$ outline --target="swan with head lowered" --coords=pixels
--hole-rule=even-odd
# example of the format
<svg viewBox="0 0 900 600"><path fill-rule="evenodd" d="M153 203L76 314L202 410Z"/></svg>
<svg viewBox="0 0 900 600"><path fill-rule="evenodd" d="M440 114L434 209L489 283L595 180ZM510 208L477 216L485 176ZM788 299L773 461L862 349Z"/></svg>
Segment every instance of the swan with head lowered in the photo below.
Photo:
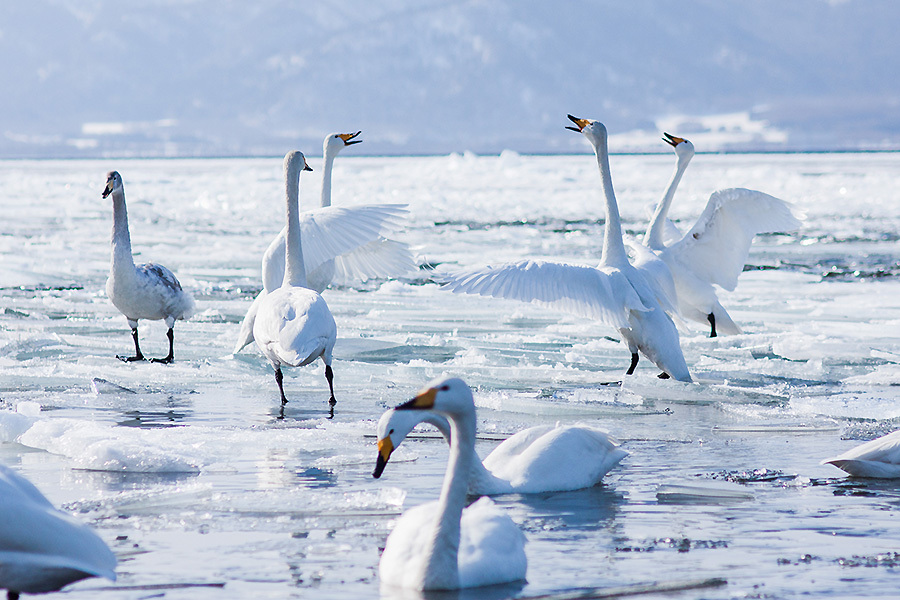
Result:
<svg viewBox="0 0 900 600"><path fill-rule="evenodd" d="M387 540L379 565L379 572L382 583L392 586L422 590L448 590L500 584L523 580L526 574L527 561L524 549L525 537L513 521L488 498L483 498L466 507L469 474L477 458L474 449L476 434L475 407L470 388L461 379L447 378L433 381L413 399L397 407L396 411L433 411L449 419L451 433L449 461L439 499L407 510L397 521ZM384 467L385 440L380 440L376 477Z"/></svg>
<svg viewBox="0 0 900 600"><path fill-rule="evenodd" d="M118 310L124 314L131 329L135 350L135 356L116 356L121 360L128 362L145 360L139 344L138 333L138 321L142 319L164 320L168 328L167 335L169 350L166 357L159 359L151 359L152 362L171 363L174 358L174 324L176 320L189 318L194 311L194 302L190 294L184 291L176 276L164 266L152 263L135 265L133 260L123 182L119 172L112 171L107 174L107 183L101 197L112 197L113 215L111 271L106 286L107 295Z"/></svg>
<svg viewBox="0 0 900 600"><path fill-rule="evenodd" d="M872 478L900 478L900 431L895 431L851 449L836 457L824 460L820 464L831 464L843 470L852 476Z"/></svg>
<svg viewBox="0 0 900 600"><path fill-rule="evenodd" d="M457 293L475 294L532 302L601 321L616 328L631 353L631 363L626 374L633 374L641 352L664 372L659 376L690 382L691 377L681 349L677 330L668 313L676 313L670 275L666 284L667 270L660 260L648 255L638 267L629 262L623 240L621 224L609 167L607 130L601 122L568 116L578 128L568 128L582 133L594 148L601 176L606 208L605 236L599 267L579 266L531 260L451 273L444 276L444 289Z"/></svg>
<svg viewBox="0 0 900 600"><path fill-rule="evenodd" d="M332 354L336 339L336 327L334 319L325 301L318 292L308 288L304 263L299 220L299 180L301 171L311 171L300 151L291 151L284 158L286 221L286 266L281 286L267 294L260 301L253 328L253 335L258 347L273 365L283 408L287 400L284 393L282 366L299 367L321 358L325 365L325 375L330 391L329 403L332 417L336 402L333 387Z"/></svg>
<svg viewBox="0 0 900 600"><path fill-rule="evenodd" d="M575 490L597 485L605 475L629 453L619 447L619 443L602 430L586 425L556 425L531 427L515 434L501 443L482 461L476 457L472 463L468 488L469 494L490 495L513 493L524 494ZM447 418L430 411L414 411L391 409L383 414L377 426L377 437L379 444L378 477L393 452L416 426L424 422L436 427L448 443L452 442L451 428Z"/></svg>
<svg viewBox="0 0 900 600"><path fill-rule="evenodd" d="M319 209L301 213L300 226L308 287L320 293L334 282L364 281L398 276L416 269L415 262L407 244L386 238L400 228L407 211L404 204L363 205L350 207L331 207L332 171L335 158L342 149L361 142L358 138L361 132L352 133L333 133L325 137L323 144L324 164L321 191L321 205ZM233 352L236 353L253 341L253 324L261 298L281 285L285 268L285 228L269 244L262 260L262 273L263 289L254 300L245 317Z"/></svg>
<svg viewBox="0 0 900 600"><path fill-rule="evenodd" d="M33 484L4 465L0 465L0 589L6 589L8 600L18 599L20 593L38 594L56 591L68 584L90 577L103 577L115 581L117 560L105 542L84 524L54 507Z"/></svg>
<svg viewBox="0 0 900 600"><path fill-rule="evenodd" d="M688 140L665 133L664 141L673 147L677 157L676 169L662 199L656 207L643 241L668 267L675 285L679 314L684 318L710 325L710 338L722 334L740 334L741 330L718 300L714 284L733 292L748 257L751 244L755 234L788 231L798 228L802 223L792 214L790 204L762 192L741 188L720 189L711 195L704 210L690 231L683 235L667 217L676 189L694 153L694 145Z"/></svg>

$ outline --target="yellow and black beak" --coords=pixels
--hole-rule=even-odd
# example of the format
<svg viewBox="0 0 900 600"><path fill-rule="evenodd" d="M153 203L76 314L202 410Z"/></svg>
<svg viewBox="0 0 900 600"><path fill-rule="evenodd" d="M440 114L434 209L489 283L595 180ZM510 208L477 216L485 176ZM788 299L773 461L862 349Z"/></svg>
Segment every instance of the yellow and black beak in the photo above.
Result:
<svg viewBox="0 0 900 600"><path fill-rule="evenodd" d="M568 113L568 118L578 127L566 126L566 130L567 129L577 132L582 132L584 128L591 124L591 120L576 117Z"/></svg>
<svg viewBox="0 0 900 600"><path fill-rule="evenodd" d="M375 478L380 478L394 449L394 446L389 436L378 441L378 454L376 462L376 466L372 476Z"/></svg>
<svg viewBox="0 0 900 600"><path fill-rule="evenodd" d="M303 169L301 170L304 171L313 171L313 169L307 164L305 164Z"/></svg>
<svg viewBox="0 0 900 600"><path fill-rule="evenodd" d="M677 137L670 134L664 131L663 137L663 141L674 147L684 142L684 138Z"/></svg>
<svg viewBox="0 0 900 600"><path fill-rule="evenodd" d="M395 410L425 410L432 409L434 406L437 393L437 389L433 388L429 388L420 392L416 397L396 407Z"/></svg>
<svg viewBox="0 0 900 600"><path fill-rule="evenodd" d="M350 133L338 134L338 137L342 139L346 147L347 146L360 143L364 140L357 140L353 139L361 134L361 131L357 131L356 133Z"/></svg>

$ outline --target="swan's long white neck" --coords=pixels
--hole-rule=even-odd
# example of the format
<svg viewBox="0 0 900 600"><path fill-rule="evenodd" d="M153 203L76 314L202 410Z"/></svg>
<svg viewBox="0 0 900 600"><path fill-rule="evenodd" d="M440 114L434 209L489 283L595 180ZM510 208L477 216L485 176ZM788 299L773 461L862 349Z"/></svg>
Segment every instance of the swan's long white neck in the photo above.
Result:
<svg viewBox="0 0 900 600"><path fill-rule="evenodd" d="M111 271L115 273L125 267L134 267L124 192L121 188L111 192L113 208L113 224L111 240L112 256Z"/></svg>
<svg viewBox="0 0 900 600"><path fill-rule="evenodd" d="M480 459L476 455L473 459L471 465L469 490L500 489L507 487L506 482L497 477L486 468ZM452 435L449 422L441 416L436 414L427 416L424 421L436 427L450 445L452 440Z"/></svg>
<svg viewBox="0 0 900 600"><path fill-rule="evenodd" d="M332 173L334 160L337 155L337 151L330 151L326 137L326 143L324 149L324 161L322 178L321 197L321 207L327 207L331 206Z"/></svg>
<svg viewBox="0 0 900 600"><path fill-rule="evenodd" d="M691 154L683 157L679 156L674 173L662 199L657 206L651 219L650 225L644 237L643 244L654 250L662 250L665 248L663 236L666 221L669 209L674 197L676 190L691 159Z"/></svg>
<svg viewBox="0 0 900 600"><path fill-rule="evenodd" d="M434 536L430 541L429 556L424 577L425 589L455 589L459 586L458 556L461 528L460 521L466 502L469 476L475 457L476 422L474 414L467 418L449 415L451 432L450 455L441 493L438 503L437 519Z"/></svg>
<svg viewBox="0 0 900 600"><path fill-rule="evenodd" d="M600 261L601 265L618 267L629 264L623 240L620 216L614 192L610 169L608 151L608 145L606 136L601 136L594 147L601 176L606 207L605 237Z"/></svg>
<svg viewBox="0 0 900 600"><path fill-rule="evenodd" d="M286 207L286 259L284 276L282 286L301 287L307 287L307 278L303 259L300 228L299 209L299 190L300 160L287 160L285 164L285 185Z"/></svg>

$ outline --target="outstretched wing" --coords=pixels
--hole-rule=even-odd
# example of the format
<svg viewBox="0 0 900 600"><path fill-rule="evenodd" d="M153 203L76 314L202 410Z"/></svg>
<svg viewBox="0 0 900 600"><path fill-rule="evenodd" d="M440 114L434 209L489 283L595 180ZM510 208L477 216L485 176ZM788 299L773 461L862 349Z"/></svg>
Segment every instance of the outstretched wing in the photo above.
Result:
<svg viewBox="0 0 900 600"><path fill-rule="evenodd" d="M442 276L444 289L457 293L475 294L531 302L588 318L599 320L618 329L630 327L627 320L629 311L648 311L624 275L616 269L588 267L527 260L474 270L456 272Z"/></svg>
<svg viewBox="0 0 900 600"><path fill-rule="evenodd" d="M753 238L757 233L787 231L798 228L801 224L798 218L793 214L789 203L762 192L741 188L731 188L717 191L712 194L703 212L692 229L680 240L666 249L699 278L729 290L734 290L739 276L748 257Z"/></svg>
<svg viewBox="0 0 900 600"><path fill-rule="evenodd" d="M381 237L334 259L334 281L342 283L397 277L411 272L416 269L416 264L408 245L404 243Z"/></svg>

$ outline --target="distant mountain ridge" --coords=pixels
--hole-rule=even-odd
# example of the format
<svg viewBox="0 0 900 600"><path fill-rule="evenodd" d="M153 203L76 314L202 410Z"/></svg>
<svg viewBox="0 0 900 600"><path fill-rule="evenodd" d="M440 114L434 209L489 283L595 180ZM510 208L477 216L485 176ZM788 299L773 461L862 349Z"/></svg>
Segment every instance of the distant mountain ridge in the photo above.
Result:
<svg viewBox="0 0 900 600"><path fill-rule="evenodd" d="M612 135L612 150L666 150L657 139L662 127L692 138L698 150L900 149L900 46L894 40L900 4L891 0L719 0L618 2L614 0L540 2L391 0L318 3L271 0L249 3L232 0L148 0L138 3L109 0L31 0L0 5L0 57L8 83L0 97L0 157L277 155L294 146L316 155L326 132L363 129L366 154L410 154L462 152L584 152L584 141L564 131L566 112L604 120Z"/></svg>

